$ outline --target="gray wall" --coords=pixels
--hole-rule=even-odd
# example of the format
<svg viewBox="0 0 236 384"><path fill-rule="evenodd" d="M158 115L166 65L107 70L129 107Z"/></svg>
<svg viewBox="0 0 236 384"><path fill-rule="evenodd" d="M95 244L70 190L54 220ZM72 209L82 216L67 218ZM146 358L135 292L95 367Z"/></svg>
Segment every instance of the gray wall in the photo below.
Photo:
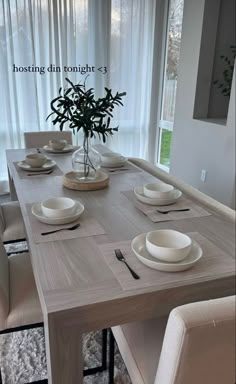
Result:
<svg viewBox="0 0 236 384"><path fill-rule="evenodd" d="M174 125L170 173L176 176L219 201L229 206L233 206L233 194L235 182L235 69L233 84L229 106L228 115L226 123L216 120L203 120L193 119L195 96L197 85L198 69L198 65L200 53L201 37L205 4L205 0L186 0L185 5L182 36L182 41L179 70L175 120ZM207 170L207 177L205 183L200 180L201 170L203 169Z"/></svg>

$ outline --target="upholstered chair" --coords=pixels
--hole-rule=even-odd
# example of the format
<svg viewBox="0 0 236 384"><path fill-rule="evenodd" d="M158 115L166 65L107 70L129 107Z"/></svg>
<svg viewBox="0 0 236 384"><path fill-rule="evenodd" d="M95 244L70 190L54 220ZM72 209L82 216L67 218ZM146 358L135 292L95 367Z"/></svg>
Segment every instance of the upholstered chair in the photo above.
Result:
<svg viewBox="0 0 236 384"><path fill-rule="evenodd" d="M128 324L112 328L113 333L131 378L132 383L139 384L197 384L201 383L214 384L232 384L236 383L235 372L236 357L235 352L235 327L236 323L235 314L235 296L188 304L173 309L168 318L163 318L148 320L143 322ZM113 361L114 355L113 337L111 337L111 361ZM111 364L110 376L113 375L113 364Z"/></svg>
<svg viewBox="0 0 236 384"><path fill-rule="evenodd" d="M56 140L67 140L68 144L72 144L72 132L70 131L38 131L34 132L24 132L25 147L28 148L40 148L49 143L49 140L55 139Z"/></svg>
<svg viewBox="0 0 236 384"><path fill-rule="evenodd" d="M5 244L17 242L24 240L26 237L24 224L19 203L19 202L16 201L4 203L0 205L0 237Z"/></svg>
<svg viewBox="0 0 236 384"><path fill-rule="evenodd" d="M2 334L20 331L44 326L43 325L43 316L32 269L29 253L22 253L19 255L12 255L7 257L3 243L0 238L0 335ZM84 376L92 375L96 373L106 370L107 366L107 331L105 328L102 332L102 361L100 366L92 368L84 369ZM43 380L37 381L34 383L47 383L47 379ZM2 383L1 374L1 369L0 372L0 384Z"/></svg>
<svg viewBox="0 0 236 384"><path fill-rule="evenodd" d="M31 265L30 258L28 253L23 253L19 255L14 255L7 257L5 249L1 240L0 241L0 335L5 333L21 331L22 330L43 326L43 317L37 291ZM47 379L39 382L46 383ZM1 382L1 374L0 376L0 384Z"/></svg>

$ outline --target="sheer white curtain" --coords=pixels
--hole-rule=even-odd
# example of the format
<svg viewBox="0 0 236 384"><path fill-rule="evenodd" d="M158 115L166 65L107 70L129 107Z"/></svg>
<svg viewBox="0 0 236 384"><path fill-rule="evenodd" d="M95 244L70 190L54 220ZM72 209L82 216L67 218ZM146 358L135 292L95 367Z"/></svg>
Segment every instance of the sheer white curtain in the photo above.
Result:
<svg viewBox="0 0 236 384"><path fill-rule="evenodd" d="M154 46L156 11L157 3L165 0L60 0L36 0L32 1L20 0L0 0L0 80L1 86L0 117L0 181L6 178L5 148L23 148L23 131L54 129L51 122L44 121L50 112L50 100L57 95L59 87L65 84L65 76L76 82L83 81L86 75L78 72L64 72L64 67L77 67L86 66L92 70L87 81L87 87L94 86L97 95L101 94L105 85L114 91L126 91L127 95L124 99L124 106L116 110L113 125L119 124L119 132L108 141L109 147L127 156L149 158L155 144L153 140L149 140L150 129L156 124L151 113L151 102L156 80ZM100 67L107 67L107 74L99 71Z"/></svg>

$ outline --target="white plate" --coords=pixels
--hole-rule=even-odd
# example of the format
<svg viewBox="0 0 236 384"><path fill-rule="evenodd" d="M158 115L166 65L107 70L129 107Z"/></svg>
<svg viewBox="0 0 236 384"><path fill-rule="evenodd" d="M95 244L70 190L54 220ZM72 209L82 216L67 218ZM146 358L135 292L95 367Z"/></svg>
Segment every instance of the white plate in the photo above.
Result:
<svg viewBox="0 0 236 384"><path fill-rule="evenodd" d="M52 225L57 225L70 223L76 220L77 220L84 210L84 208L83 204L77 201L76 203L75 212L74 214L67 217L59 218L49 218L44 215L41 208L41 203L37 203L32 205L31 211L32 213L40 222Z"/></svg>
<svg viewBox="0 0 236 384"><path fill-rule="evenodd" d="M125 164L127 160L127 158L123 158L122 160L118 161L114 164L114 161L113 163L109 163L107 160L106 163L101 162L103 163L101 163L101 167L108 168L115 168L120 167L124 165L125 165Z"/></svg>
<svg viewBox="0 0 236 384"><path fill-rule="evenodd" d="M190 268L200 260L203 254L203 252L201 248L196 241L192 240L192 247L188 256L183 260L179 262L173 263L169 263L158 260L150 255L147 250L145 245L146 233L141 234L134 238L131 244L131 247L136 256L142 263L151 268L167 272L178 272L186 270Z"/></svg>
<svg viewBox="0 0 236 384"><path fill-rule="evenodd" d="M56 164L56 162L48 159L47 162L40 167L32 167L23 160L23 161L17 163L18 166L22 169L26 171L34 172L35 171L40 171L49 170L53 168Z"/></svg>
<svg viewBox="0 0 236 384"><path fill-rule="evenodd" d="M173 190L171 194L171 197L166 199L160 198L150 198L145 196L143 192L143 187L135 187L134 189L134 193L137 199L142 202L151 205L158 205L158 206L174 204L182 195L182 192L176 189Z"/></svg>
<svg viewBox="0 0 236 384"><path fill-rule="evenodd" d="M52 148L48 145L44 145L43 148L46 152L53 153L66 153L70 152L75 148L70 144L66 145L62 150L56 150Z"/></svg>

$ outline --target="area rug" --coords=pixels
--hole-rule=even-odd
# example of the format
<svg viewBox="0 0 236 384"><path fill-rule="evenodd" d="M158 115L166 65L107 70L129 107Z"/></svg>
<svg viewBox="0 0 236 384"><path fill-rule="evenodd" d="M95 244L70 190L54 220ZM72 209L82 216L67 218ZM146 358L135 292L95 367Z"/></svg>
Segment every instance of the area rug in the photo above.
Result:
<svg viewBox="0 0 236 384"><path fill-rule="evenodd" d="M43 328L37 328L35 329L12 333L0 336L0 364L3 384L23 384L47 378L47 373L44 336ZM83 335L83 348L84 368L91 368L101 365L101 340L102 342L101 332L91 332ZM132 384L121 356L117 347L115 345L115 357L114 384ZM108 383L108 376L107 371L95 375L84 377L84 384L104 384ZM21 250L27 250L27 246L26 242L16 244L8 245L7 252L17 252Z"/></svg>
<svg viewBox="0 0 236 384"><path fill-rule="evenodd" d="M3 384L22 384L29 383L33 381L40 380L47 378L47 374L45 350L44 335L42 327L31 330L23 331L12 334L0 335L0 362ZM84 335L83 344L84 368L91 368L101 364L101 332L92 332ZM115 350L115 365L114 384L131 384L131 382L120 354L117 348ZM104 384L108 383L108 375L106 370L105 372L90 376L84 377L84 384Z"/></svg>
<svg viewBox="0 0 236 384"><path fill-rule="evenodd" d="M28 251L28 246L26 241L21 241L21 242L6 244L5 245L6 252L9 254L11 253L12 254L19 252L26 251L24 252Z"/></svg>

